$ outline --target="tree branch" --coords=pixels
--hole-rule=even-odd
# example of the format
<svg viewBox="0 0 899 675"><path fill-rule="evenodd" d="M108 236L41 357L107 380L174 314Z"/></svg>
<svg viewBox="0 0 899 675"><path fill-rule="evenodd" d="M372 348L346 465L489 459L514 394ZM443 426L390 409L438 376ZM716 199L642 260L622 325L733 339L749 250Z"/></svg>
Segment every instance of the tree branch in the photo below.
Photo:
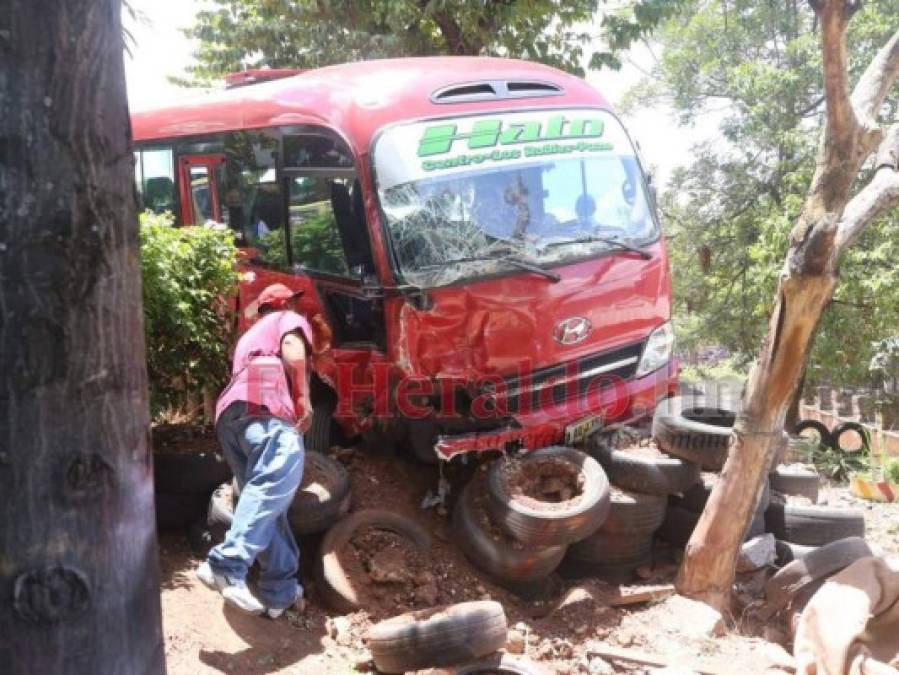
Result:
<svg viewBox="0 0 899 675"><path fill-rule="evenodd" d="M841 164L852 154L853 141L859 125L849 97L847 44L846 35L849 20L854 3L846 0L810 0L811 5L821 22L821 35L824 84L826 103L825 141L824 150L826 166Z"/></svg>
<svg viewBox="0 0 899 675"><path fill-rule="evenodd" d="M862 75L853 92L851 98L853 107L858 118L868 126L875 126L879 111L889 91L899 76L899 31L897 31L872 60Z"/></svg>
<svg viewBox="0 0 899 675"><path fill-rule="evenodd" d="M839 223L835 243L837 256L841 257L850 246L855 243L869 223L886 210L899 204L899 123L889 129L879 148L875 162L875 172L869 183L856 194L847 204Z"/></svg>

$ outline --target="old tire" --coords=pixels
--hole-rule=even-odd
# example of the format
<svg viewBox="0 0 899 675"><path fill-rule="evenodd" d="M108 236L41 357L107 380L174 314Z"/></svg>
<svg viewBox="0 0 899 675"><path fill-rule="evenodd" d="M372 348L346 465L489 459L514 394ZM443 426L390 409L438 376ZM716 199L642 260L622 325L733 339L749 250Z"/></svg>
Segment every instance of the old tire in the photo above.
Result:
<svg viewBox="0 0 899 675"><path fill-rule="evenodd" d="M700 514L678 506L669 505L664 521L657 532L657 536L662 540L677 547L685 547L699 519Z"/></svg>
<svg viewBox="0 0 899 675"><path fill-rule="evenodd" d="M343 465L329 456L318 452L310 451L305 454L303 479L288 512L288 519L295 537L321 532L329 528L350 509L350 483L348 473ZM235 503L239 499L240 489L235 478L232 482L232 489Z"/></svg>
<svg viewBox="0 0 899 675"><path fill-rule="evenodd" d="M665 495L683 492L699 480L699 468L696 464L677 458L650 458L609 447L597 438L588 452L602 465L610 483L625 490L650 495Z"/></svg>
<svg viewBox="0 0 899 675"><path fill-rule="evenodd" d="M658 529L664 520L667 507L667 498L662 495L652 495L629 492L612 488L610 496L610 509L607 517L600 529L600 533L615 534L651 534Z"/></svg>
<svg viewBox="0 0 899 675"><path fill-rule="evenodd" d="M350 509L350 483L348 473L343 465L329 456L316 452L307 452L305 456L304 475L300 486L288 511L288 519L295 536L301 536L321 532L327 529Z"/></svg>
<svg viewBox="0 0 899 675"><path fill-rule="evenodd" d="M549 458L554 458L575 465L583 479L581 496L568 505L553 504L542 506L540 502L511 494L505 469L507 461L501 459L493 462L488 473L488 508L493 522L510 536L524 544L536 546L549 546L564 545L583 539L596 531L601 526L609 511L609 485L607 477L598 462L588 455L575 449L561 446L553 446L536 451L518 460L521 465Z"/></svg>
<svg viewBox="0 0 899 675"><path fill-rule="evenodd" d="M845 453L863 452L870 448L870 432L860 423L853 421L846 421L840 423L835 426L831 433L832 443L833 448ZM852 434L856 434L860 437L861 443L860 447L853 447L845 441L846 437Z"/></svg>
<svg viewBox="0 0 899 675"><path fill-rule="evenodd" d="M234 501L231 482L220 485L213 493L209 501L206 516L196 521L190 528L188 532L188 539L194 553L199 557L205 557L212 547L224 541L225 536L233 521L233 511Z"/></svg>
<svg viewBox="0 0 899 675"><path fill-rule="evenodd" d="M334 417L336 402L329 395L313 404L313 412L311 426L303 436L305 449L314 452L327 453L333 445L338 444L340 435L338 426Z"/></svg>
<svg viewBox="0 0 899 675"><path fill-rule="evenodd" d="M496 601L474 601L402 614L371 626L367 634L367 643L377 670L386 673L402 673L426 668L448 666L482 657L499 650L505 645L507 633L507 620L502 606Z"/></svg>
<svg viewBox="0 0 899 675"><path fill-rule="evenodd" d="M816 438L819 445L826 447L833 447L833 439L830 431L827 426L818 420L806 419L798 422L795 427L794 431L794 435L812 439ZM810 433L802 433L804 432L812 432Z"/></svg>
<svg viewBox="0 0 899 675"><path fill-rule="evenodd" d="M701 514L676 506L668 506L665 519L657 532L657 536L664 541L681 548L686 546L699 519ZM743 542L765 533L765 511L757 510L749 524L747 531L743 538Z"/></svg>
<svg viewBox="0 0 899 675"><path fill-rule="evenodd" d="M497 653L483 659L438 671L435 675L550 675L550 673L541 666L528 659L504 653Z"/></svg>
<svg viewBox="0 0 899 675"><path fill-rule="evenodd" d="M849 537L831 543L814 550L786 565L768 580L765 587L766 599L771 606L779 609L788 605L799 591L816 581L823 580L835 574L860 558L874 555L864 539L856 537Z"/></svg>
<svg viewBox="0 0 899 675"><path fill-rule="evenodd" d="M783 567L788 564L803 557L809 553L817 549L818 547L800 545L778 539L776 542L776 556L775 564L779 567Z"/></svg>
<svg viewBox="0 0 899 675"><path fill-rule="evenodd" d="M349 613L360 609L359 599L351 581L345 572L339 559L340 552L358 530L365 528L374 528L393 532L409 539L421 552L426 553L430 550L430 537L425 529L413 521L398 514L380 510L362 510L344 517L325 534L321 544L320 560L316 568L316 578L319 590L326 603L335 610L344 613Z"/></svg>
<svg viewBox="0 0 899 675"><path fill-rule="evenodd" d="M702 469L710 471L720 471L724 465L736 415L735 411L722 405L716 406L705 406L702 398L677 396L660 401L653 416L652 435L661 449L672 455L699 465Z"/></svg>
<svg viewBox="0 0 899 675"><path fill-rule="evenodd" d="M809 499L813 504L817 502L819 487L819 475L815 471L795 469L778 466L769 475L769 484L772 491L785 495L801 496Z"/></svg>
<svg viewBox="0 0 899 675"><path fill-rule="evenodd" d="M199 493L191 494L173 494L156 492L154 496L155 502L155 510L157 529L161 531L187 530L194 523L203 517L208 501L208 496Z"/></svg>
<svg viewBox="0 0 899 675"><path fill-rule="evenodd" d="M492 533L487 528L486 500L480 493L486 482L479 476L465 486L455 506L453 514L453 528L458 544L468 559L477 567L486 572L501 585L514 584L545 578L557 568L567 550L565 546L536 547L526 546L502 533Z"/></svg>
<svg viewBox="0 0 899 675"><path fill-rule="evenodd" d="M222 455L216 452L206 452L192 453L188 452L170 453L154 453L153 459L154 479L154 488L156 492L170 494L200 494L204 503L217 486L231 479L232 472Z"/></svg>
<svg viewBox="0 0 899 675"><path fill-rule="evenodd" d="M626 534L610 534L598 532L571 546L558 570L563 577L570 578L598 577L614 583L623 583L631 580L635 575L636 568L651 561L652 547L652 533Z"/></svg>
<svg viewBox="0 0 899 675"><path fill-rule="evenodd" d="M695 513L701 513L704 509L713 488L718 479L717 475L705 473L701 477L700 482L690 488L681 495L669 497L669 503ZM770 485L766 482L760 495L755 511L763 513L769 505L771 496Z"/></svg>
<svg viewBox="0 0 899 675"><path fill-rule="evenodd" d="M766 529L780 539L794 543L811 546L821 546L849 537L864 537L865 525L863 512L855 509L838 509L819 506L804 506L780 503L772 501L765 514Z"/></svg>

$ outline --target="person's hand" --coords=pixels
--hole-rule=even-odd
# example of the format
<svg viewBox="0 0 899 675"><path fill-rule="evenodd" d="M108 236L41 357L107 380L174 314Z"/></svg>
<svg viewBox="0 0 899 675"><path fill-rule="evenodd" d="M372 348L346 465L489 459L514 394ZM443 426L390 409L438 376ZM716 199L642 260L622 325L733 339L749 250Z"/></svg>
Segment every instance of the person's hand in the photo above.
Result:
<svg viewBox="0 0 899 675"><path fill-rule="evenodd" d="M295 426L298 432L302 434L306 433L311 427L312 421L312 410L306 409L300 416Z"/></svg>

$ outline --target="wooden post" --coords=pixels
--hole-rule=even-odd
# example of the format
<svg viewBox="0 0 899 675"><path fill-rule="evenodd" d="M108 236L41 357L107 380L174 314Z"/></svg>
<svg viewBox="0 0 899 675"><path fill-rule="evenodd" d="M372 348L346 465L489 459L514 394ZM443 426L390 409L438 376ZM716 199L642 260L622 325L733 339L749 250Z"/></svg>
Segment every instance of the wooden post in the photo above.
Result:
<svg viewBox="0 0 899 675"><path fill-rule="evenodd" d="M148 411L130 128L125 90L120 0L2 0L0 14L0 665L3 673L164 673L151 462L148 446Z"/></svg>

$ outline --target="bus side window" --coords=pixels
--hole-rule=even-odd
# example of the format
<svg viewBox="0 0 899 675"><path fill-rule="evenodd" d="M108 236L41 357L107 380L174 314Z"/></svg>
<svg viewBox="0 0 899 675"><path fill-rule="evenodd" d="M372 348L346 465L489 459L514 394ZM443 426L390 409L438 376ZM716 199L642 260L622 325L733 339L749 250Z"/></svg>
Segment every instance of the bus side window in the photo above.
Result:
<svg viewBox="0 0 899 675"><path fill-rule="evenodd" d="M352 202L349 192L352 180L347 178L322 176L303 176L290 179L290 239L293 262L306 269L342 276L350 276L350 267L339 231L338 219L348 219L352 217Z"/></svg>
<svg viewBox="0 0 899 675"><path fill-rule="evenodd" d="M283 209L276 175L275 156L278 140L268 132L237 131L225 135L225 162L217 180L223 220L235 233L238 245L253 247L262 252L272 250L272 255L286 266L283 242ZM282 266L276 262L268 261L275 266Z"/></svg>
<svg viewBox="0 0 899 675"><path fill-rule="evenodd" d="M155 149L143 149L135 152L135 177L140 209L144 210L148 209L157 213L170 212L175 215L176 209L175 182L175 169L172 148L159 148Z"/></svg>

